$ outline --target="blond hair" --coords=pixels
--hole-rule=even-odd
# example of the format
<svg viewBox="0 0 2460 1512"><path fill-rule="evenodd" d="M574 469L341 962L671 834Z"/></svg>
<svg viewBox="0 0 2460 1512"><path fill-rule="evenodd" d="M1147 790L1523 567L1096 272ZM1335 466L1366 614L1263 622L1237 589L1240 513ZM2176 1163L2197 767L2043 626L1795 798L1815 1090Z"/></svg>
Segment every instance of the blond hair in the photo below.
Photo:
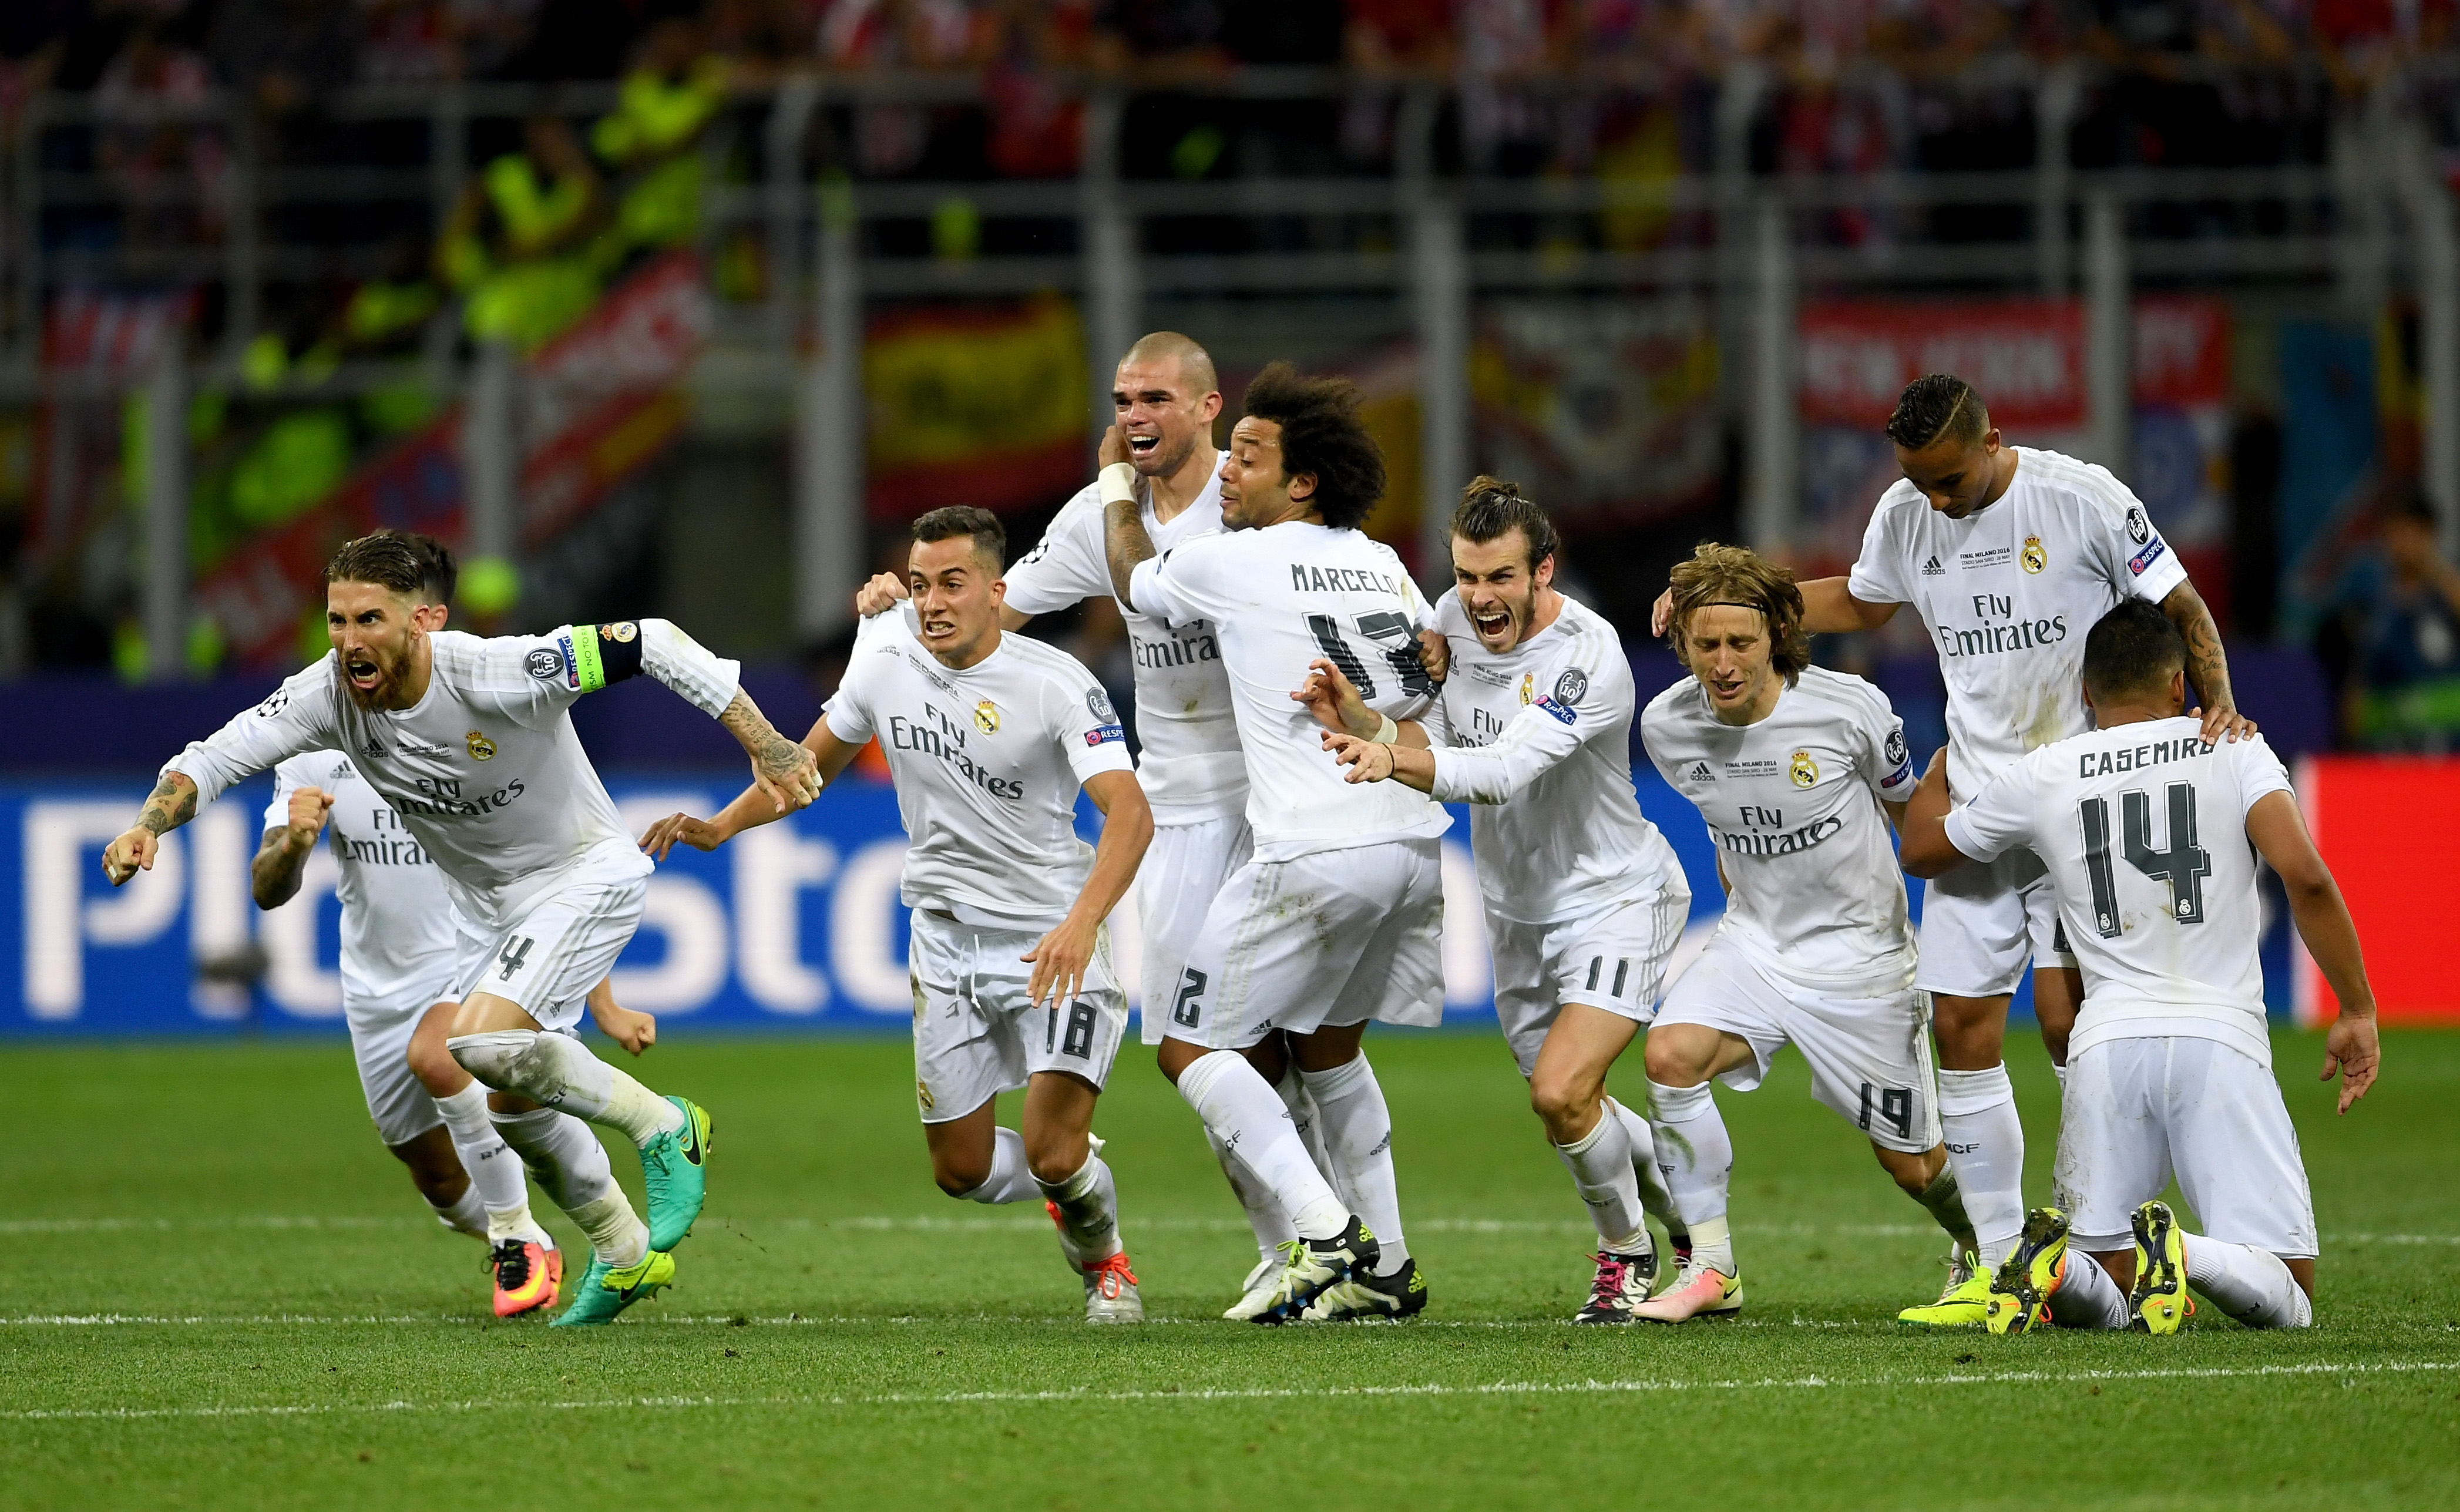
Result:
<svg viewBox="0 0 2460 1512"><path fill-rule="evenodd" d="M1728 606L1756 609L1765 619L1771 644L1771 663L1791 685L1810 661L1809 638L1803 628L1804 603L1792 571L1745 547L1705 542L1696 547L1692 559L1677 564L1669 574L1673 609L1669 627L1669 643L1688 666L1684 641L1693 613L1706 607Z"/></svg>

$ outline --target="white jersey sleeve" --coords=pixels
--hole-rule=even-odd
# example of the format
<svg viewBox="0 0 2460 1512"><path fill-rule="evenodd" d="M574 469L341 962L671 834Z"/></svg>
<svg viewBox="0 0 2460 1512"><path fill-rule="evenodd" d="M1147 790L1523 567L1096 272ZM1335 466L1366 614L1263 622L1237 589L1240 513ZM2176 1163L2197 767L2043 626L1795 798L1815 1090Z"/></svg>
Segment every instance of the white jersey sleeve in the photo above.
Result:
<svg viewBox="0 0 2460 1512"><path fill-rule="evenodd" d="M1132 772L1135 766L1125 744L1124 730L1106 692L1097 680L1071 658L1065 670L1045 683L1047 718L1050 738L1067 754L1069 765L1080 785L1105 772Z"/></svg>
<svg viewBox="0 0 2460 1512"><path fill-rule="evenodd" d="M668 620L650 618L597 625L569 625L542 637L502 637L489 643L489 663L517 660L537 687L523 700L504 677L490 677L489 683L507 685L501 696L508 715L533 724L567 707L575 698L644 672L713 717L723 714L739 690L740 662L715 656Z"/></svg>
<svg viewBox="0 0 2460 1512"><path fill-rule="evenodd" d="M875 738L878 733L872 711L871 684L881 658L862 653L881 650L881 638L897 632L899 616L893 611L864 619L857 639L857 654L851 658L836 691L823 703L822 713L833 736L843 743L860 746Z"/></svg>
<svg viewBox="0 0 2460 1512"><path fill-rule="evenodd" d="M1990 862L2013 848L2032 846L2035 839L2035 815L2041 758L2030 755L1995 774L1968 801L1952 809L1944 820L1945 837L1960 853L1976 862Z"/></svg>
<svg viewBox="0 0 2460 1512"><path fill-rule="evenodd" d="M1900 479L1882 494L1866 527L1860 553L1848 574L1848 591L1853 598L1867 604L1900 604L1913 602L1917 596L1903 578L1911 553L1907 543L1898 540L1893 527L1906 506L1921 502L1919 491L1908 481Z"/></svg>
<svg viewBox="0 0 2460 1512"><path fill-rule="evenodd" d="M318 785L307 769L309 758L305 756L287 757L276 766L274 788L264 816L263 831L268 832L288 827L288 804L293 795L303 787Z"/></svg>
<svg viewBox="0 0 2460 1512"><path fill-rule="evenodd" d="M336 653L332 652L286 679L274 692L251 710L235 716L212 735L190 744L162 766L164 776L176 771L197 784L199 808L210 802L230 786L299 754L345 745L337 719Z"/></svg>
<svg viewBox="0 0 2460 1512"><path fill-rule="evenodd" d="M1081 490L1052 520L1038 543L1009 566L1005 571L1006 605L1023 614L1035 615L1062 610L1090 598L1110 597L1113 590L1107 562L1103 509L1096 486Z"/></svg>
<svg viewBox="0 0 2460 1512"><path fill-rule="evenodd" d="M1219 570L1230 563L1233 554L1215 548L1222 537L1205 538L1138 563L1130 574L1130 598L1137 610L1177 625L1219 617L1225 610L1237 607L1219 593Z"/></svg>
<svg viewBox="0 0 2460 1512"><path fill-rule="evenodd" d="M1914 766L1902 721L1884 695L1875 687L1869 713L1860 725L1865 749L1860 768L1865 779L1883 801L1897 804L1909 800L1919 781Z"/></svg>
<svg viewBox="0 0 2460 1512"><path fill-rule="evenodd" d="M1440 800L1501 803L1520 793L1538 776L1574 754L1587 740L1607 730L1620 729L1626 737L1635 701L1626 666L1606 666L1608 656L1620 662L1621 647L1605 636L1566 637L1564 650L1543 690L1519 709L1491 744L1438 747L1434 753L1435 777L1431 795Z"/></svg>

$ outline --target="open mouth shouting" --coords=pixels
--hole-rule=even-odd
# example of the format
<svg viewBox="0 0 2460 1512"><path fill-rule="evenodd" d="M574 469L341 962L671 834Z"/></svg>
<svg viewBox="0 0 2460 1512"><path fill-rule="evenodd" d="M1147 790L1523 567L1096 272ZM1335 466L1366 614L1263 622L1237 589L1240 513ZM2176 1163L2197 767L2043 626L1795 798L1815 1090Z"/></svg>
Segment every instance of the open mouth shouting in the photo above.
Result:
<svg viewBox="0 0 2460 1512"><path fill-rule="evenodd" d="M389 671L371 650L361 649L345 650L342 654L342 668L354 697L363 702L372 699L382 692L391 680Z"/></svg>
<svg viewBox="0 0 2460 1512"><path fill-rule="evenodd" d="M1125 439L1133 460L1139 464L1151 461L1158 457L1161 440L1159 434L1147 434L1131 431L1126 434Z"/></svg>

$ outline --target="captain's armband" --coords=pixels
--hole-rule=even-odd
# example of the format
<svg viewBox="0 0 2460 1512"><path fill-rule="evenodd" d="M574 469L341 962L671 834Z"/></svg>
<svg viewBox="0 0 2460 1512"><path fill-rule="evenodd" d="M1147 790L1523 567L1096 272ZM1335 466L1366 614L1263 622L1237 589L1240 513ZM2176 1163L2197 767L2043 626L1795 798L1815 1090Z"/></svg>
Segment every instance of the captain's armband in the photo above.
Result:
<svg viewBox="0 0 2460 1512"><path fill-rule="evenodd" d="M644 650L638 622L625 621L592 626L572 626L560 632L569 645L574 684L581 692L591 692L640 674L643 670Z"/></svg>

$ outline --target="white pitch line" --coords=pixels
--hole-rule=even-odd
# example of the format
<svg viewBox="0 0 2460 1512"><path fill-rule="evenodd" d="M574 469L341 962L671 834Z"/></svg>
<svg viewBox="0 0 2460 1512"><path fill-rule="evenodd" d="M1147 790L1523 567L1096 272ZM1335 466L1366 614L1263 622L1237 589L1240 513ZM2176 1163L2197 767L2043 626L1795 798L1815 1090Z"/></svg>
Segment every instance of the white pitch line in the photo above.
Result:
<svg viewBox="0 0 2460 1512"><path fill-rule="evenodd" d="M1980 1372L1924 1375L1804 1376L1686 1380L1508 1381L1462 1385L1435 1383L1286 1388L1182 1388L829 1395L777 1395L762 1397L648 1396L557 1401L395 1401L357 1404L247 1404L224 1406L25 1409L0 1411L0 1421L190 1419L431 1413L715 1408L1028 1405L1050 1403L1162 1403L1267 1400L1614 1395L1697 1392L1785 1392L2315 1376L2349 1377L2460 1370L2460 1361L2369 1361L2365 1362L2133 1370Z"/></svg>

